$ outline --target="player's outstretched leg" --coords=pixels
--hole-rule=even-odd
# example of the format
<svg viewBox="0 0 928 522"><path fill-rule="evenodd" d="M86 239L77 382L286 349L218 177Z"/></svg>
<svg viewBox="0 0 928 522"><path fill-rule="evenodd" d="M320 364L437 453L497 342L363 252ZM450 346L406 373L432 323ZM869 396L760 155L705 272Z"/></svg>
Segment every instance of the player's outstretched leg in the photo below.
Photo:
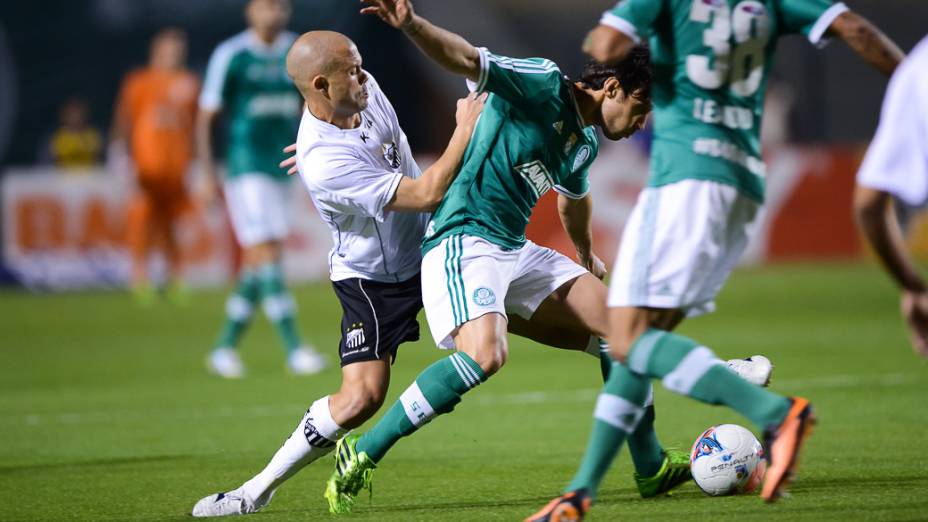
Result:
<svg viewBox="0 0 928 522"><path fill-rule="evenodd" d="M647 382L647 396L642 417L633 431L629 433L627 439L629 450L635 469L634 478L640 494L644 498L650 498L667 493L691 479L689 456L686 452L671 449L665 450L658 439L654 425L656 416L653 398L653 388L650 382ZM635 377L624 367L614 363L608 353L608 344L600 340L603 358L611 369L603 371L604 381L608 381L613 365L620 373L620 378L631 379Z"/></svg>
<svg viewBox="0 0 928 522"><path fill-rule="evenodd" d="M347 437L339 442L335 457L336 469L327 484L325 495L332 513L343 513L350 512L354 497L364 488L370 487L372 473L377 464L400 438L410 435L438 415L451 412L461 400L461 396L483 382L487 377L483 369L467 354L458 352L431 365L423 371L377 424L363 435Z"/></svg>
<svg viewBox="0 0 928 522"><path fill-rule="evenodd" d="M263 470L238 488L231 491L218 493L205 497L196 503L192 511L193 517L211 517L255 513L269 503L277 487L305 466L330 452L337 442L347 432L333 418L329 408L330 397L326 396L313 403L291 434Z"/></svg>
<svg viewBox="0 0 928 522"><path fill-rule="evenodd" d="M288 290L284 278L283 269L279 261L273 261L260 264L257 269L257 276L265 314L275 327L283 342L287 353L287 363L289 370L298 375L311 375L322 371L326 366L325 359L313 348L303 344L296 325L295 314L296 308L294 299Z"/></svg>
<svg viewBox="0 0 928 522"><path fill-rule="evenodd" d="M500 313L488 313L461 326L455 338L455 344L462 350L434 363L423 371L372 429L359 437L348 437L339 444L335 456L336 468L327 484L325 495L332 513L350 513L353 501L362 488L370 488L372 472L385 455L400 438L410 435L437 416L451 412L463 395L483 382L503 365L508 348L505 334L506 320Z"/></svg>
<svg viewBox="0 0 928 522"><path fill-rule="evenodd" d="M798 461L798 455L814 421L810 406L805 399L780 396L748 382L732 371L707 348L690 339L670 332L654 329L647 329L629 344L613 350L613 356L626 358L626 365L634 374L661 379L665 389L711 404L723 404L730 407L770 434L767 450L771 469L777 470L772 474L768 473L762 497L769 502L775 500L787 484ZM626 324L629 318L628 309L617 308L612 310L614 326ZM634 331L628 327L625 332Z"/></svg>
<svg viewBox="0 0 928 522"><path fill-rule="evenodd" d="M593 429L581 466L562 496L545 506L542 510L528 518L527 522L580 521L595 498L600 484L619 450L645 414L645 406L651 393L651 385L647 378L630 372L619 363L613 363L609 376L596 402Z"/></svg>
<svg viewBox="0 0 928 522"><path fill-rule="evenodd" d="M220 333L219 339L207 360L207 365L210 371L222 377L229 378L237 378L243 376L244 368L236 350L239 340L253 318L254 308L260 299L260 291L257 276L254 270L247 268L243 268L240 273L237 285L232 294L227 298L225 307L226 317Z"/></svg>

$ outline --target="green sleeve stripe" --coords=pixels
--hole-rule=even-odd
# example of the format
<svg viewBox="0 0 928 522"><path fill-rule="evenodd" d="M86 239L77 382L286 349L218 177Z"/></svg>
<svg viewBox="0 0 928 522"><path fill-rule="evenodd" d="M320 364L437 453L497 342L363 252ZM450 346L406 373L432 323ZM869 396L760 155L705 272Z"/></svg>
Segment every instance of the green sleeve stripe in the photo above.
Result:
<svg viewBox="0 0 928 522"><path fill-rule="evenodd" d="M549 70L557 67L555 63L547 59L543 59L540 61L535 61L528 59L517 59L489 54L489 59L495 63L510 65L514 67L521 67L529 69L538 69Z"/></svg>
<svg viewBox="0 0 928 522"><path fill-rule="evenodd" d="M636 26L627 20L610 12L605 12L600 20L600 24L611 27L627 35L633 40L635 44L639 44L641 40Z"/></svg>
<svg viewBox="0 0 928 522"><path fill-rule="evenodd" d="M488 54L488 59L499 67L519 72L542 74L548 73L558 69L557 65L547 59L541 63L495 56L496 55Z"/></svg>

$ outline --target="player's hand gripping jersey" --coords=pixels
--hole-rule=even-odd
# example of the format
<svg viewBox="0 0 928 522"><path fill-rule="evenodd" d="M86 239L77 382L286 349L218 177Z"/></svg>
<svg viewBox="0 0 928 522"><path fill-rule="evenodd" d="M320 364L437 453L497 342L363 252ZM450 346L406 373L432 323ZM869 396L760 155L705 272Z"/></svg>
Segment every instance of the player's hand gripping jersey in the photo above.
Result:
<svg viewBox="0 0 928 522"><path fill-rule="evenodd" d="M637 41L649 39L654 67L653 97L655 128L649 185L657 187L685 179L711 180L735 186L742 193L760 202L764 196L764 165L761 159L759 134L766 85L778 36L802 32L812 44L820 45L829 26L848 7L828 0L623 0L603 16L601 23L615 28Z"/></svg>
<svg viewBox="0 0 928 522"><path fill-rule="evenodd" d="M580 119L571 83L553 62L541 58L515 59L493 55L485 49L480 49L481 73L478 82L469 86L474 90L491 92L464 158L460 172L437 209L428 228L423 248L425 253L450 235L465 234L482 238L505 249L518 249L525 243L525 232L532 210L541 196L551 189L570 198L581 198L589 192L588 169L598 151L598 140L592 127L584 127Z"/></svg>

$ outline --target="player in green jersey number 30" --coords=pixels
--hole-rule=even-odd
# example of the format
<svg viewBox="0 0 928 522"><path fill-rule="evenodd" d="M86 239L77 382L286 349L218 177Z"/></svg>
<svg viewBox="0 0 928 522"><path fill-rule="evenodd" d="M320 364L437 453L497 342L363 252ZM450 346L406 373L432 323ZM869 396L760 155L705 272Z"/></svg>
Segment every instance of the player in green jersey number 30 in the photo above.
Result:
<svg viewBox="0 0 928 522"><path fill-rule="evenodd" d="M814 419L807 399L781 397L733 377L707 347L671 332L686 317L713 311L714 300L746 246L764 197L764 168L760 153L759 131L765 87L777 40L782 35L801 33L813 44L822 45L830 34L841 38L869 63L888 75L902 59L902 52L866 20L829 0L625 0L603 15L600 25L589 34L583 50L605 63L621 60L639 41L649 40L656 74L654 89L654 136L649 181L625 227L609 292L611 354L637 376L662 379L666 389L709 403L728 405L764 430L769 465L761 495L767 502L776 500L792 476L801 447ZM563 494L527 520L531 522L571 522L582 520L609 465L631 430L615 421L629 405L640 404L639 381L608 379L595 408L593 433L581 466Z"/></svg>

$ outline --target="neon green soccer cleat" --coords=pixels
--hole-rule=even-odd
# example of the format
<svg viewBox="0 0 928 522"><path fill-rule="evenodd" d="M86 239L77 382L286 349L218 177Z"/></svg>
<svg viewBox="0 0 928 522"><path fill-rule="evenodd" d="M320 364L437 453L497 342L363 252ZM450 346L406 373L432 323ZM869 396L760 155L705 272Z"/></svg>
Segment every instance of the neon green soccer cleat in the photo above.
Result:
<svg viewBox="0 0 928 522"><path fill-rule="evenodd" d="M650 498L667 493L682 484L692 479L690 468L690 460L687 453L675 450L666 450L660 470L654 475L650 477L642 477L635 473L634 477L642 498Z"/></svg>
<svg viewBox="0 0 928 522"><path fill-rule="evenodd" d="M328 502L330 512L334 514L350 513L355 498L362 489L366 489L372 492L372 475L376 465L365 452L357 453L356 445L360 435L353 435L342 438L337 444L335 454L335 470L327 483L324 496Z"/></svg>

